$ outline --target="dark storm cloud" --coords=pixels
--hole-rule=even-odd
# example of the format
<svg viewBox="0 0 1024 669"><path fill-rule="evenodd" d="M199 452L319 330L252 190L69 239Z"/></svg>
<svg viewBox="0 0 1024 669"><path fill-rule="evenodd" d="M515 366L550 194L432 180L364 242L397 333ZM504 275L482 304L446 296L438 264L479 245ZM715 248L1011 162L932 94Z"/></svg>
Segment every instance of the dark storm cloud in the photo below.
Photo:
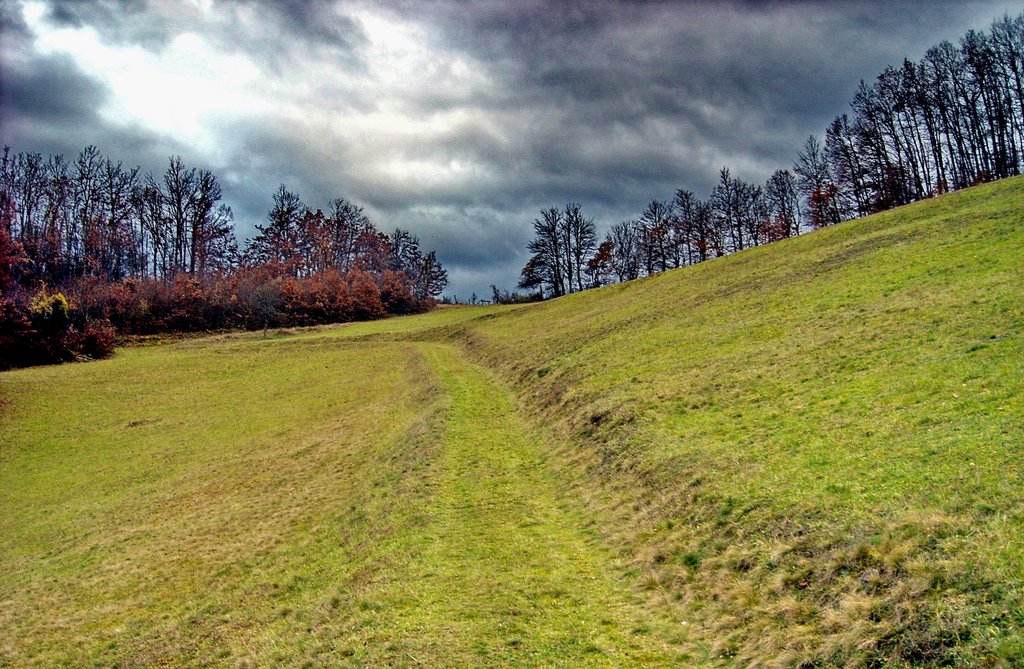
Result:
<svg viewBox="0 0 1024 669"><path fill-rule="evenodd" d="M39 54L32 51L30 35L16 3L0 5L0 27L3 31L0 47L0 143L17 151L29 151L72 158L87 145L97 145L113 159L155 170L162 169L169 154L186 152L188 148L169 137L162 137L134 125L113 125L104 119L99 111L111 94L96 78L81 71L67 54Z"/></svg>
<svg viewBox="0 0 1024 669"><path fill-rule="evenodd" d="M186 2L161 0L48 0L47 18L57 25L79 28L87 26L97 30L106 41L117 44L136 44L153 51L163 48L176 36L186 30L201 33L228 49L247 52L266 67L280 75L300 56L313 54L342 60L352 67L361 66L355 50L365 42L357 24L350 18L338 12L338 5L326 0L229 0L211 5L209 12Z"/></svg>
<svg viewBox="0 0 1024 669"><path fill-rule="evenodd" d="M214 17L220 28L219 34L214 34L225 48L243 50L277 76L288 76L293 68L302 66L302 61L309 58L333 60L345 64L347 68L360 69L365 67L357 51L366 43L358 23L338 11L338 5L322 0L230 0L216 7Z"/></svg>
<svg viewBox="0 0 1024 669"><path fill-rule="evenodd" d="M610 223L636 213L649 199L670 197L675 188L688 187L706 195L724 164L746 179L764 180L773 168L790 166L807 133L820 133L832 116L843 113L859 79L873 77L885 65L920 56L924 49L943 38L955 39L973 24L983 26L1000 12L985 3L942 2L928 3L655 3L642 5L594 2L584 4L435 2L401 4L398 9L439 25L442 38L494 68L508 97L478 101L490 111L517 107L535 122L512 126L519 164L507 174L517 175L487 196L513 210L517 201L535 202L524 223L540 208L576 199ZM486 155L490 147L471 140L464 149Z"/></svg>
<svg viewBox="0 0 1024 669"><path fill-rule="evenodd" d="M529 236L523 225L510 227L503 236L497 237L484 226L479 225L461 229L436 225L429 238L440 248L452 250L452 256L460 267L476 271L484 271L517 256L522 246L527 243ZM479 207L471 207L454 210L443 206L432 211L428 208L417 208L412 211L418 219L441 224L447 218L454 216L467 221L493 221L505 215L505 211Z"/></svg>
<svg viewBox="0 0 1024 669"><path fill-rule="evenodd" d="M165 45L173 36L173 32L165 22L152 20L150 12L154 4L143 0L49 0L46 17L57 26L79 28L88 26L98 30L107 40L117 43L138 44L151 49Z"/></svg>
<svg viewBox="0 0 1024 669"><path fill-rule="evenodd" d="M792 154L809 129L819 129L832 115L842 112L860 77L870 78L885 64L916 56L939 37L957 37L985 3L942 2L926 3L754 3L663 3L637 4L600 2L562 4L530 3L477 3L469 10L464 3L438 2L402 5L406 11L420 10L423 20L442 22L441 32L457 46L498 67L511 98L498 104L529 105L542 117L545 109L561 109L539 143L548 149L533 152L546 172L553 172L569 158L577 167L620 170L616 160L582 161L572 147L581 141L600 143L618 127L638 128L659 118L686 132L695 149L711 146L720 160L742 155L758 162L780 161L782 151ZM652 168L668 166L660 159Z"/></svg>
<svg viewBox="0 0 1024 669"><path fill-rule="evenodd" d="M18 2L0 4L0 109L3 139L19 150L49 151L65 142L67 154L90 142L114 157L161 169L171 151L216 170L243 237L263 220L275 187L283 182L316 208L341 195L364 206L381 228L410 227L429 246L435 246L452 273L454 293L485 292L488 283L511 286L524 259L530 222L541 208L578 200L602 227L636 214L651 198L668 198L680 186L706 196L723 165L744 179L762 181L776 168L789 167L807 134L821 132L832 117L845 111L858 83L944 39L957 40L968 28L984 28L1001 13L1021 11L1014 3L1001 1L785 2L518 2L435 0L338 3L322 1L228 0L203 9L202 3L113 0L51 0L45 13L54 24L94 28L105 43L139 46L157 55L183 33L194 33L226 53L242 53L260 68L268 105L203 121L216 137L216 148L203 150L168 134L98 113L112 93L62 55L34 55ZM386 59L414 57L410 73ZM383 28L363 22L366 12L383 17ZM393 40L382 53L373 49L380 38Z"/></svg>
<svg viewBox="0 0 1024 669"><path fill-rule="evenodd" d="M352 51L365 41L357 23L350 18L338 13L336 4L320 0L251 0L247 2L235 0L234 7L252 6L269 20L278 24L284 33L307 44L317 44L334 48L344 51Z"/></svg>
<svg viewBox="0 0 1024 669"><path fill-rule="evenodd" d="M278 46L286 49L291 42L332 45L350 49L358 43L358 26L350 19L337 13L333 3L321 0L228 0L213 7L213 12L208 15L195 6L161 0L154 2L150 0L48 0L47 17L58 25L77 27L90 26L102 32L107 38L118 41L128 41L158 46L174 35L174 28L168 22L154 19L164 17L166 11L193 27L201 27L202 17L214 26L224 18L237 18L240 12L251 11L260 18L259 32L272 35L287 35L287 40Z"/></svg>
<svg viewBox="0 0 1024 669"><path fill-rule="evenodd" d="M36 58L26 63L0 63L0 87L4 100L4 117L7 122L30 119L39 125L58 124L63 125L76 124L82 121L92 124L97 122L96 111L107 93L101 84L83 74L67 56L57 55Z"/></svg>
<svg viewBox="0 0 1024 669"><path fill-rule="evenodd" d="M16 39L22 39L28 36L28 31L21 13L21 8L18 3L0 3L0 35L3 35L5 41Z"/></svg>

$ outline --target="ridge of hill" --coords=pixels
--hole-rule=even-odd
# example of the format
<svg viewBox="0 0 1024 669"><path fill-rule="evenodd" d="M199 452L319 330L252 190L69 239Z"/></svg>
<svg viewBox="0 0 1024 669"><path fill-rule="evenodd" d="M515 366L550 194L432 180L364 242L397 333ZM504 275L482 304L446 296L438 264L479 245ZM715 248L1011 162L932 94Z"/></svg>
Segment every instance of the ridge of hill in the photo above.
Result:
<svg viewBox="0 0 1024 669"><path fill-rule="evenodd" d="M1024 177L988 184L655 277L520 307L441 308L430 314L334 327L226 335L121 351L110 361L0 373L0 537L0 666L106 665L135 666L657 666L1019 666L1024 658Z"/></svg>

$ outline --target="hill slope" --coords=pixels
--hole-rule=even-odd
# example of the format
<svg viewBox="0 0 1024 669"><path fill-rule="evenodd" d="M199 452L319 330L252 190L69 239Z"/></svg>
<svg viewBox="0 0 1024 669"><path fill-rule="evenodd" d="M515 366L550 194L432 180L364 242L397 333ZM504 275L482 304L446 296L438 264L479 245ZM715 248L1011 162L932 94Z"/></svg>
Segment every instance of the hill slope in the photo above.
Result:
<svg viewBox="0 0 1024 669"><path fill-rule="evenodd" d="M977 188L687 269L529 307L441 310L424 316L296 332L218 337L121 352L109 362L0 373L0 537L0 665L375 666L734 664L740 666L1019 664L1024 653L1024 429L1024 181L1016 179Z"/></svg>
<svg viewBox="0 0 1024 669"><path fill-rule="evenodd" d="M620 529L609 529L609 541L625 547L652 590L673 601L674 613L698 617L717 654L756 664L768 660L849 663L889 660L918 663L1024 661L1022 590L1024 577L1024 181L1019 178L966 191L680 271L559 300L465 327L475 357L497 368L522 391L545 422L557 427L566 453L607 484L604 505L628 506Z"/></svg>

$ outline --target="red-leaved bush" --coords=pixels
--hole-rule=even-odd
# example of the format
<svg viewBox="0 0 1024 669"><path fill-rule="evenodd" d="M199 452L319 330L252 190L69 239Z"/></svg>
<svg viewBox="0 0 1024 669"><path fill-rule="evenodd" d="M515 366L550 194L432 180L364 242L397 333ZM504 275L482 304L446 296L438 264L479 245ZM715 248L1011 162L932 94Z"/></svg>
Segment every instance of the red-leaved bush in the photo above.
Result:
<svg viewBox="0 0 1024 669"><path fill-rule="evenodd" d="M83 357L89 359L101 359L109 356L113 353L117 332L111 323L105 319L88 321L79 329L71 329L66 340L69 351L73 351L77 357Z"/></svg>
<svg viewBox="0 0 1024 669"><path fill-rule="evenodd" d="M202 280L182 274L169 281L129 279L111 283L94 276L76 280L63 292L50 292L44 287L20 300L0 296L0 368L83 359L98 359L111 354L117 335L140 335L169 332L187 332L313 325L380 318L390 314L407 314L427 310L433 301L416 299L398 271L386 270L376 275L357 267L344 273L331 269L306 277L283 277L265 268L238 269L229 275L211 275Z"/></svg>

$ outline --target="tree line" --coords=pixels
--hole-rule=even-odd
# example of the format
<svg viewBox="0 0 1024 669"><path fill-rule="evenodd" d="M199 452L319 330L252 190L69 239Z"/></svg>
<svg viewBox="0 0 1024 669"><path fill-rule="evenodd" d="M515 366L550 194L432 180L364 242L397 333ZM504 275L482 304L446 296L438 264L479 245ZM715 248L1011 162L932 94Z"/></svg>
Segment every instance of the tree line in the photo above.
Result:
<svg viewBox="0 0 1024 669"><path fill-rule="evenodd" d="M0 159L0 367L102 355L112 348L114 335L313 324L380 317L390 313L410 313L428 309L447 284L447 273L434 252L423 249L416 236L401 228L387 234L378 230L359 206L343 198L333 199L325 209L312 209L283 185L273 196L271 209L256 235L241 248L235 236L233 212L223 201L221 186L212 171L187 166L180 157L171 157L163 174L142 173L105 157L91 145L71 161L59 156L12 152L8 146Z"/></svg>
<svg viewBox="0 0 1024 669"><path fill-rule="evenodd" d="M553 297L617 281L625 281L709 259L979 183L1020 174L1024 158L1024 12L1013 19L1008 15L994 22L989 31L970 31L955 45L947 41L929 49L918 63L906 59L900 67L886 67L872 83L861 82L847 112L833 119L823 137L809 136L791 168L776 170L763 185L745 182L723 167L717 184L705 200L688 190L680 189L669 199L651 201L637 218L616 223L600 242L594 221L583 216L579 203L546 210L533 223L534 236L528 248L531 255L521 274L519 287L540 298Z"/></svg>

